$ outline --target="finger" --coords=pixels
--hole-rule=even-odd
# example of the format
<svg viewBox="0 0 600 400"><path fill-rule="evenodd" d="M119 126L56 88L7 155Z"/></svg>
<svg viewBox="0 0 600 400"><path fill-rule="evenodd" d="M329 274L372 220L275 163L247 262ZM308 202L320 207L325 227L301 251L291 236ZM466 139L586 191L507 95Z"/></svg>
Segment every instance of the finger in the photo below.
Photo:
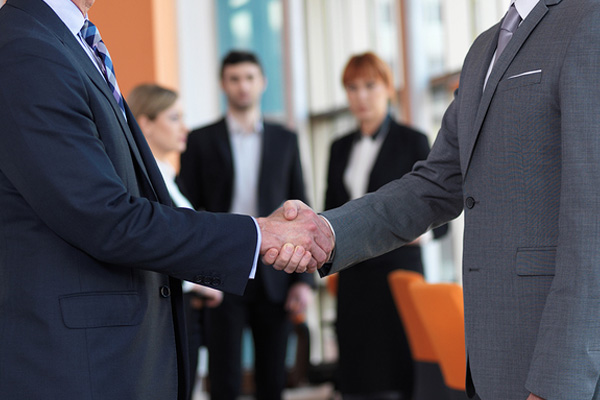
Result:
<svg viewBox="0 0 600 400"><path fill-rule="evenodd" d="M316 271L318 269L318 265L316 260L311 256L311 258L308 265L307 272L311 273ZM309 253L310 255L310 252L306 252Z"/></svg>
<svg viewBox="0 0 600 400"><path fill-rule="evenodd" d="M300 246L298 246L294 249L294 253L293 255L290 259L287 266L285 267L284 271L289 274L296 272L304 272L302 271L298 271L298 265L302 258L305 252L304 248Z"/></svg>
<svg viewBox="0 0 600 400"><path fill-rule="evenodd" d="M301 273L306 270L306 266L300 264L306 252L303 246L295 246L294 253L288 264L286 268L286 272L297 272Z"/></svg>
<svg viewBox="0 0 600 400"><path fill-rule="evenodd" d="M306 251L299 264L299 267L302 267L304 272L308 271L308 267L310 262L312 258L312 254L310 252Z"/></svg>
<svg viewBox="0 0 600 400"><path fill-rule="evenodd" d="M279 254L278 250L274 248L270 248L265 254L262 258L264 264L269 265L273 265Z"/></svg>
<svg viewBox="0 0 600 400"><path fill-rule="evenodd" d="M287 266L294 252L294 247L291 243L286 243L282 248L278 256L273 265L275 269L280 270L284 270Z"/></svg>
<svg viewBox="0 0 600 400"><path fill-rule="evenodd" d="M316 261L317 267L321 267L324 263L328 261L328 253L327 253L317 244L313 242L313 245L312 245L308 248L312 255L312 258Z"/></svg>

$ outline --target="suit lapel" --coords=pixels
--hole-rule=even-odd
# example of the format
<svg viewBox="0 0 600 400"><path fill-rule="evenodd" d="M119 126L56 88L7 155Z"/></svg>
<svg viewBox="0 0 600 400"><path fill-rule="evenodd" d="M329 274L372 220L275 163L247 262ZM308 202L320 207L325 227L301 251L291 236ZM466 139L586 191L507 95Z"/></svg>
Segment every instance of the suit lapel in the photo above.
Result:
<svg viewBox="0 0 600 400"><path fill-rule="evenodd" d="M402 148L402 143L396 143L397 140L401 140L400 136L396 137L395 133L396 133L398 125L390 117L389 127L383 142L381 145L370 173L367 188L367 192L372 192L377 190L377 184L376 177L385 176L389 161L395 159L398 155L398 149Z"/></svg>
<svg viewBox="0 0 600 400"><path fill-rule="evenodd" d="M281 149L278 150L278 136L269 125L263 122L263 128L261 149L262 153L260 157L260 165L258 185L258 209L261 216L270 212L269 210L265 210L263 209L267 203L266 198L268 185L270 181L269 176L271 169L277 167L276 165L272 165L274 156L275 155L280 153Z"/></svg>
<svg viewBox="0 0 600 400"><path fill-rule="evenodd" d="M540 1L521 24L509 42L499 58L495 62L483 93L481 91L485 77L495 49L501 23L497 25L496 32L486 49L485 57L479 70L478 81L478 85L470 91L467 97L471 97L473 100L480 99L478 106L472 101L467 100L466 106L470 105L477 109L472 127L461 157L468 162L463 163L463 177L467 173L472 155L474 149L484 121L499 82L522 46L535 28L547 13L548 9L546 4L555 4L561 0L549 0L545 2ZM464 108L468 110L472 108Z"/></svg>
<svg viewBox="0 0 600 400"><path fill-rule="evenodd" d="M234 171L232 149L229 137L229 130L225 119L222 119L218 124L216 128L216 141L215 145L217 154L215 158L220 163L214 167L216 168L220 168L223 173L223 178L226 183L221 187L228 188L229 193L223 195L229 203L227 209L230 209L233 198Z"/></svg>
<svg viewBox="0 0 600 400"><path fill-rule="evenodd" d="M360 136L360 131L354 131L347 139L340 142L341 151L339 153L340 157L339 161L339 165L340 169L338 169L339 176L337 177L341 183L341 188L343 191L344 203L350 199L350 195L347 188L344 180L344 176L345 172L348 167L349 160L352 149L355 142Z"/></svg>
<svg viewBox="0 0 600 400"><path fill-rule="evenodd" d="M138 147L127 120L126 120L107 83L96 68L93 63L77 41L73 39L66 41L65 44L71 51L86 74L102 94L108 100L115 115L118 120L124 134L129 145L131 153L146 178L150 181L144 162L139 151ZM129 112L128 119L134 119L133 115Z"/></svg>
<svg viewBox="0 0 600 400"><path fill-rule="evenodd" d="M129 123L129 131L135 145L132 149L138 151L140 166L145 177L143 184L148 184L146 192L148 196L153 195L156 200L164 204L172 204L172 200L156 162L143 134L126 102L124 102L126 112Z"/></svg>
<svg viewBox="0 0 600 400"><path fill-rule="evenodd" d="M108 85L73 35L60 20L53 11L45 6L36 10L32 8L28 11L38 14L45 24L58 38L69 51L64 54L70 54L73 62L80 66L85 73L102 94L109 102L117 118L128 143L134 162L138 165L140 170L147 181L147 185L151 190L149 194L159 198L154 190L143 159L129 125L115 99L109 89ZM126 109L129 113L128 118L134 122L134 118L126 106ZM24 2L25 9L30 5Z"/></svg>

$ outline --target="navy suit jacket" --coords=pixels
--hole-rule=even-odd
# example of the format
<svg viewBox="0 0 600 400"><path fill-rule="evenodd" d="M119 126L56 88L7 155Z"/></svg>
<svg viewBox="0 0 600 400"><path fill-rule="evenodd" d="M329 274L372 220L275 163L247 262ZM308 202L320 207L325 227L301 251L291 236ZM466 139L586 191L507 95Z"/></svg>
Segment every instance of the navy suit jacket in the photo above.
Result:
<svg viewBox="0 0 600 400"><path fill-rule="evenodd" d="M256 249L256 226L250 217L200 212L171 208L169 196L152 156L129 109L125 120L107 85L77 40L50 8L42 0L10 0L0 10L0 391L2 399L173 399L185 397L187 377L179 279L186 279L234 293L243 293Z"/></svg>
<svg viewBox="0 0 600 400"><path fill-rule="evenodd" d="M215 123L191 132L188 138L188 147L181 159L180 181L186 194L196 209L201 209L213 212L229 212L232 203L234 179L234 169L231 148L226 120L222 119ZM278 208L288 199L299 199L305 201L305 191L297 139L294 133L276 124L264 122L262 153L258 185L258 198L259 216L266 216ZM257 272L261 274L267 295L272 302L284 302L290 285L300 280L314 286L314 278L312 274L287 274L262 264Z"/></svg>

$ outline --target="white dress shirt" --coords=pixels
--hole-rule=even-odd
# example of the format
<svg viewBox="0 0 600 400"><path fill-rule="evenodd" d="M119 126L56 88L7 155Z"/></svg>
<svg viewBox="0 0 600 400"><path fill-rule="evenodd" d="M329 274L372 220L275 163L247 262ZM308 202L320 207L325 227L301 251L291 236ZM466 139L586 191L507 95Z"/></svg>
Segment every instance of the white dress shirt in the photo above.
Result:
<svg viewBox="0 0 600 400"><path fill-rule="evenodd" d="M102 72L102 66L96 55L85 41L80 34L82 28L87 17L83 15L80 9L70 0L43 0L57 15L72 33L96 67L101 76L106 80L105 76Z"/></svg>
<svg viewBox="0 0 600 400"><path fill-rule="evenodd" d="M388 131L390 123L388 115L374 135L368 135L361 133L359 139L355 141L351 150L347 166L344 175L344 184L351 200L361 197L367 193L370 175Z"/></svg>
<svg viewBox="0 0 600 400"><path fill-rule="evenodd" d="M170 163L156 159L156 162L158 166L170 196L175 206L178 207L193 209L193 207L186 197L182 194L175 180L176 176L176 171Z"/></svg>
<svg viewBox="0 0 600 400"><path fill-rule="evenodd" d="M248 132L230 115L227 115L226 121L231 147L234 172L234 177L232 201L230 212L235 213L257 216L259 212L258 205L258 193L260 166L262 155L263 125L260 118L256 123L252 131Z"/></svg>

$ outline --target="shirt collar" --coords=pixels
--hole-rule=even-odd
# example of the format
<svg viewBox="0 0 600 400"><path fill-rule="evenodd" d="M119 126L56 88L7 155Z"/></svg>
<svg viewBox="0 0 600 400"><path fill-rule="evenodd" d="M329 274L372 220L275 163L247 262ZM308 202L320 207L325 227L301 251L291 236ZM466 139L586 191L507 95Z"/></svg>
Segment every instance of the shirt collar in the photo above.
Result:
<svg viewBox="0 0 600 400"><path fill-rule="evenodd" d="M156 159L155 160L156 162L162 175L164 180L168 180L172 181L174 180L176 176L176 172L174 168L170 163Z"/></svg>
<svg viewBox="0 0 600 400"><path fill-rule="evenodd" d="M382 123L378 128L373 135L370 136L371 139L374 140L385 137L389 128L390 123L391 119L390 115L388 114ZM367 138L368 136L367 135L363 135L360 129L356 132L355 140L359 140L363 138Z"/></svg>
<svg viewBox="0 0 600 400"><path fill-rule="evenodd" d="M232 115L228 113L226 117L226 121L228 129L231 134L242 135L257 134L262 132L264 128L262 118L258 118L253 128L253 132L247 132L242 126Z"/></svg>
<svg viewBox="0 0 600 400"><path fill-rule="evenodd" d="M523 21L525 19L537 4L540 0L511 0L511 5L514 3L517 10Z"/></svg>
<svg viewBox="0 0 600 400"><path fill-rule="evenodd" d="M43 0L57 15L72 33L76 36L78 35L87 17L83 15L80 9L70 0Z"/></svg>

